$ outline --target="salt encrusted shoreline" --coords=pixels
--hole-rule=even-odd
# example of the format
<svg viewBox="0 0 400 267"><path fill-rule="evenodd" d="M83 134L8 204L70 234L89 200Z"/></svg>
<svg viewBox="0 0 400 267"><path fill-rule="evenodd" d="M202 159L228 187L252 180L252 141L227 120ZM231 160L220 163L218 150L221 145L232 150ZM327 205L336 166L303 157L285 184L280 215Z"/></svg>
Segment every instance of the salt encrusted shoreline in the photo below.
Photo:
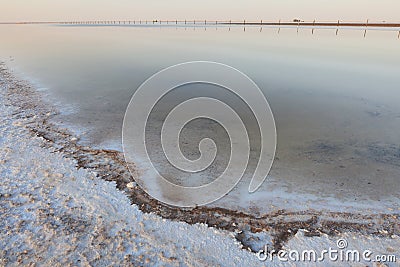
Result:
<svg viewBox="0 0 400 267"><path fill-rule="evenodd" d="M0 66L2 73L0 81L0 173L1 177L0 190L0 266L9 265L68 265L80 266L95 265L108 266L117 264L150 265L158 264L175 266L181 263L188 265L218 264L242 266L259 263L253 254L241 249L239 244L228 234L209 227L203 224L189 225L185 223L168 221L153 214L143 214L136 205L131 205L127 197L115 188L115 183L105 181L97 177L91 170L76 169L76 161L64 157L62 152L46 147L46 140L41 137L34 137L24 126L34 123L35 117L22 115L23 111L13 105L13 101L7 93L10 88L18 89L22 84L11 83L12 75L5 73L4 67Z"/></svg>
<svg viewBox="0 0 400 267"><path fill-rule="evenodd" d="M253 246L250 232L269 231L265 236L267 241L270 234L276 248L286 247L331 246L339 235L351 239L356 238L353 245L362 247L374 240L374 250L389 254L395 247L400 248L398 214L380 215L376 217L348 214L319 214L315 212L292 214L282 212L262 218L253 218L249 215L221 209L200 208L192 210L181 211L161 206L153 200L149 199L135 186L131 191L125 188L132 178L125 170L118 154L112 151L93 150L77 145L77 139L67 132L52 127L48 119L56 114L56 110L42 101L28 83L16 79L4 65L0 65L0 116L1 147L0 160L1 164L0 203L1 232L0 241L0 265L12 265L38 263L49 265L57 263L72 265L105 265L116 264L153 265L157 263L171 265L182 263L186 265L254 265L260 263L253 253L241 249L234 237L249 247ZM119 189L125 189L133 202L139 204L142 211L154 212L167 218L186 221L190 223L205 222L236 233L232 234L211 228L203 224L190 225L163 219L153 214L145 214L135 205L131 206L127 197L115 188L116 184L104 181L117 181ZM298 230L303 228L310 230L312 234ZM357 231L353 235L347 231ZM243 229L245 234L239 234Z"/></svg>

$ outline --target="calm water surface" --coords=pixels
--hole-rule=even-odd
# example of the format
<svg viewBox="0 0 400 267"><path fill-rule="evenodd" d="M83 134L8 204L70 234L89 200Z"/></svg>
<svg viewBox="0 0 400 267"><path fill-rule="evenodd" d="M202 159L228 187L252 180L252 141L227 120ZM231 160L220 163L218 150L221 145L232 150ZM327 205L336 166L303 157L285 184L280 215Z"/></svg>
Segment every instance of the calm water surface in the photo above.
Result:
<svg viewBox="0 0 400 267"><path fill-rule="evenodd" d="M311 29L282 28L278 34L277 29L253 27L246 28L240 27L227 28L203 27L76 27L41 25L0 25L0 58L17 71L47 90L48 96L58 103L64 112L57 121L79 132L83 143L96 147L121 149L121 129L124 111L135 89L151 75L166 67L187 61L208 60L228 64L242 71L255 81L267 97L275 117L278 134L277 157L271 172L270 183L250 198L255 201L262 195L274 198L272 190L281 188L284 192L315 195L367 204L379 201L398 207L400 192L400 41L394 31L368 31L365 39L361 30L340 30L337 37L334 30L317 29L312 36ZM185 133L188 137L198 132L199 126L194 126ZM209 124L205 131L211 134L219 131ZM227 136L215 136L223 143ZM200 89L188 89L192 94ZM207 176L212 177L213 172L207 172ZM218 173L218 166L213 171Z"/></svg>

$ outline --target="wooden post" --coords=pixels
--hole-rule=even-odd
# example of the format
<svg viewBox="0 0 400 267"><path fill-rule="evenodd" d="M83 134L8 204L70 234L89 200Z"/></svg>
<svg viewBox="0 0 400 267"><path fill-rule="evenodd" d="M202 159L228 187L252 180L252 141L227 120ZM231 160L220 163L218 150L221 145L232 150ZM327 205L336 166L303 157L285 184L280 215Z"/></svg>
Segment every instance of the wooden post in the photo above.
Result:
<svg viewBox="0 0 400 267"><path fill-rule="evenodd" d="M367 19L366 23L365 27L366 25L366 28L364 32L364 39L366 37L367 29L369 21L369 19Z"/></svg>
<svg viewBox="0 0 400 267"><path fill-rule="evenodd" d="M314 33L315 25L315 21L316 23L315 18L313 22L312 34Z"/></svg>
<svg viewBox="0 0 400 267"><path fill-rule="evenodd" d="M278 25L279 24L278 33L279 35L280 31L281 27L280 29L281 21L280 19L279 21Z"/></svg>
<svg viewBox="0 0 400 267"><path fill-rule="evenodd" d="M337 24L336 35L338 35L339 28L340 22L340 20L338 20Z"/></svg>

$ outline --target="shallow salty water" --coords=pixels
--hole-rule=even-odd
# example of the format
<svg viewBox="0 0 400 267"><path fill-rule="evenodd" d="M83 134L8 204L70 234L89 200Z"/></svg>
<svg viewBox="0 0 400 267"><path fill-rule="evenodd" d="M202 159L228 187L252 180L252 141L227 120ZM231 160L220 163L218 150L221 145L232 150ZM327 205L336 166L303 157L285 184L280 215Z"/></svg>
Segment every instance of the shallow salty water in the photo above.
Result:
<svg viewBox="0 0 400 267"><path fill-rule="evenodd" d="M49 25L0 25L0 58L41 87L47 88L48 96L59 104L64 113L56 119L61 123L79 132L83 143L96 147L121 149L121 131L123 116L130 98L138 86L150 76L163 68L186 61L207 60L228 64L242 71L255 81L267 97L275 117L278 135L278 143L276 159L269 178L257 193L245 197L249 180L244 180L235 191L242 194L232 194L215 204L248 208L261 200L263 212L273 206L282 208L299 206L300 207L330 204L339 206L346 202L350 208L355 203L367 208L379 203L383 208L398 207L400 194L400 91L398 81L400 65L400 41L394 31L368 31L365 39L361 30L340 30L337 37L334 29L316 29L313 35L310 29L283 28L278 32L276 28L242 27L186 27L73 27ZM200 127L196 125L184 132L184 139L196 142L197 138L189 137L218 133L218 126L209 125L204 133L198 135ZM220 171L225 159L222 157L216 167L204 175L208 179ZM223 143L226 138L222 135L214 136ZM188 89L190 95L199 90ZM173 180L179 176L171 174Z"/></svg>

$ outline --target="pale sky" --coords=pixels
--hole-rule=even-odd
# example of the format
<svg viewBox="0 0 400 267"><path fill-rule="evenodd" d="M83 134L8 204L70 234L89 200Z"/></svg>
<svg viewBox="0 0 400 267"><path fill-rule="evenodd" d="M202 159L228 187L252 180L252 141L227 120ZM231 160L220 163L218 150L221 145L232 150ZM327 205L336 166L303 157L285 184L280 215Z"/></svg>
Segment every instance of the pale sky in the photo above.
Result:
<svg viewBox="0 0 400 267"><path fill-rule="evenodd" d="M385 21L400 22L400 0L394 0L0 0L0 22L11 21L75 20L102 19L106 20L117 19L137 20L142 19L208 19L257 20L291 20L296 17L306 20L333 20L364 21L368 18L372 21Z"/></svg>

